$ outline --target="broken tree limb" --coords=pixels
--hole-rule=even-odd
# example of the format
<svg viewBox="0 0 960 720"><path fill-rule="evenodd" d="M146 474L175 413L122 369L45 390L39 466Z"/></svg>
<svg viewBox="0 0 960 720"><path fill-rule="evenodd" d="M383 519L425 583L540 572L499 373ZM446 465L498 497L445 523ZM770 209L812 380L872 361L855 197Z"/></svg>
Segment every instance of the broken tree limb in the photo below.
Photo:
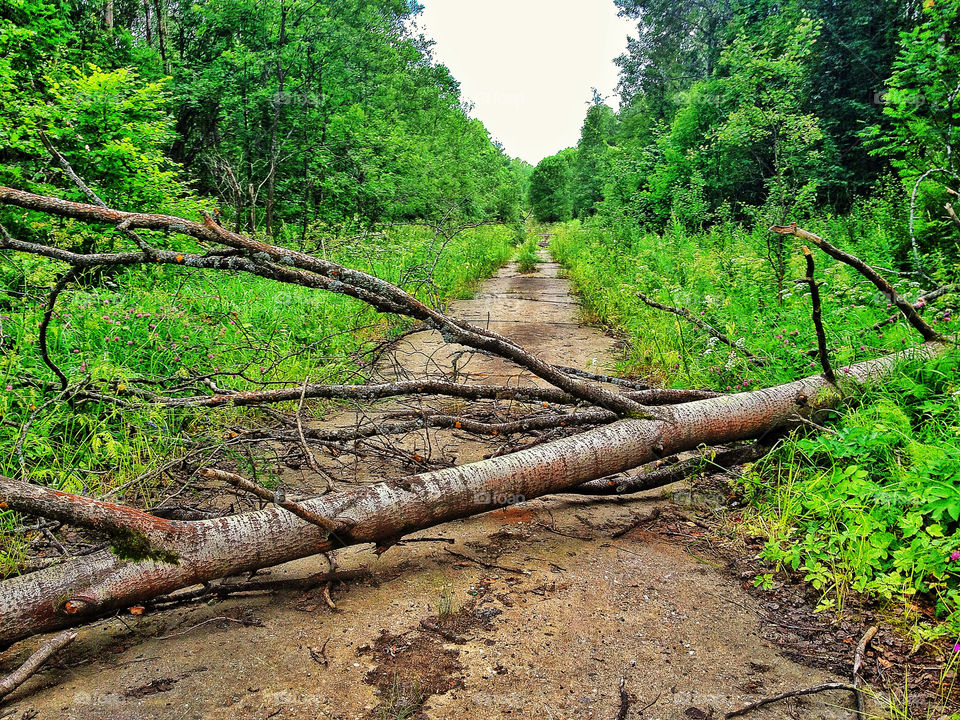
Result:
<svg viewBox="0 0 960 720"><path fill-rule="evenodd" d="M597 496L631 494L658 488L683 480L695 473L710 469L721 471L758 460L767 454L771 448L759 442L755 442L748 445L720 450L710 448L697 457L665 465L658 461L627 478L594 480L571 489L571 493Z"/></svg>
<svg viewBox="0 0 960 720"><path fill-rule="evenodd" d="M626 419L573 436L488 460L354 489L301 502L303 507L320 515L353 524L341 537L345 543L392 543L406 534L517 502L560 492L597 478L620 473L656 459L699 447L755 438L790 423L796 415L839 403L839 395L821 374L779 386L662 408L657 419ZM36 633L50 632L87 622L103 615L193 585L328 551L335 545L324 531L276 507L239 515L192 522L153 520L172 531L170 541L176 549L176 563L148 557L124 560L107 550L0 582L0 648ZM947 344L929 344L847 367L841 382L864 383L887 376L903 359L935 357L949 349ZM31 486L15 481L0 481L0 499L13 509L42 515L44 508L19 502ZM68 504L88 501L64 498Z"/></svg>
<svg viewBox="0 0 960 720"><path fill-rule="evenodd" d="M650 417L651 413L643 406L624 396L560 371L552 365L528 353L515 343L500 334L449 316L424 304L400 288L377 277L292 249L265 243L227 230L206 216L203 223L168 215L126 212L100 206L77 203L0 186L0 204L91 223L105 223L125 232L138 229L182 234L197 240L231 248L236 253L198 255L179 252L144 250L134 260L125 252L125 264L171 261L189 267L240 270L278 281L319 289L356 298L383 312L398 314L418 320L439 331L445 341L496 354L526 369L552 385L580 399L628 417ZM63 253L35 243L11 242L4 236L1 248L52 256Z"/></svg>
<svg viewBox="0 0 960 720"><path fill-rule="evenodd" d="M10 506L26 514L62 522L108 534L114 539L121 551L128 546L137 546L143 549L164 550L172 552L190 547L193 531L190 523L180 523L162 518L122 505L88 498L0 476L0 498Z"/></svg>
<svg viewBox="0 0 960 720"><path fill-rule="evenodd" d="M744 348L739 346L727 336L707 323L699 319L688 308L670 306L662 304L653 300L638 290L635 294L640 300L652 308L676 315L684 319L700 328L719 341L742 353L749 358L755 358L752 354Z"/></svg>
<svg viewBox="0 0 960 720"><path fill-rule="evenodd" d="M335 385L311 384L260 391L220 393L209 396L183 397L161 397L153 394L139 393L148 401L171 408L238 406L249 406L299 400L302 394L305 399L346 399L368 401L406 395L443 395L471 400L490 399L507 399L529 402L548 402L556 404L572 404L576 402L576 397L556 388L514 387L487 385L472 385L440 380L413 380L369 385Z"/></svg>
<svg viewBox="0 0 960 720"><path fill-rule="evenodd" d="M796 236L813 244L830 256L854 268L873 283L900 311L908 321L923 337L925 341L942 341L943 337L929 326L918 313L912 304L899 295L890 283L867 264L857 257L834 246L822 238L793 224L783 226L772 226L769 231L776 233Z"/></svg>
<svg viewBox="0 0 960 720"><path fill-rule="evenodd" d="M914 309L918 311L922 310L927 304L948 294L955 293L959 290L957 284L948 284L935 289L921 295L913 305ZM872 326L872 330L876 331L881 329L885 325L893 323L902 315L898 312Z"/></svg>
<svg viewBox="0 0 960 720"><path fill-rule="evenodd" d="M796 281L805 283L810 288L812 307L812 319L814 324L818 347L817 354L820 361L824 376L833 384L836 380L835 375L829 360L829 356L825 332L822 319L822 307L818 284L815 279L815 268L813 254L805 244L802 248L806 263L806 278Z"/></svg>
<svg viewBox="0 0 960 720"><path fill-rule="evenodd" d="M18 668L6 676L0 679L0 700L6 697L30 678L53 656L76 639L79 634L74 630L65 630L46 641Z"/></svg>

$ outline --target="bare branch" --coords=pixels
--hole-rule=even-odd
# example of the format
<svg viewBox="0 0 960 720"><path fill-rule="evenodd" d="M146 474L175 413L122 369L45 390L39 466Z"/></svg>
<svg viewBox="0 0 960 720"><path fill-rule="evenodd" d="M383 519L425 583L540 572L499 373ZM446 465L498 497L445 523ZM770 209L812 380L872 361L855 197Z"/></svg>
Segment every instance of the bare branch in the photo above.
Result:
<svg viewBox="0 0 960 720"><path fill-rule="evenodd" d="M425 305L401 289L377 277L287 248L267 244L226 230L207 217L203 224L174 216L126 212L49 197L0 186L0 203L86 222L111 224L123 230L139 229L175 232L238 250L252 258L228 257L217 268L243 270L276 280L325 290L357 298L382 311L400 314L419 320L438 330L446 341L494 353L511 361L574 396L623 415L650 418L650 410L623 396L572 377L527 352L502 335L448 316ZM179 253L176 262L190 266L207 267L211 264L209 256L202 256L205 262L195 266L194 259Z"/></svg>
<svg viewBox="0 0 960 720"><path fill-rule="evenodd" d="M74 630L65 630L46 641L16 670L0 680L0 701L25 682L43 666L48 660L78 637L78 632Z"/></svg>
<svg viewBox="0 0 960 720"><path fill-rule="evenodd" d="M918 311L922 310L927 304L945 295L957 292L958 286L954 284L948 284L926 293L922 294L913 305L914 309ZM875 331L879 330L884 326L892 323L902 316L899 312L875 324L871 329Z"/></svg>
<svg viewBox="0 0 960 720"><path fill-rule="evenodd" d="M774 226L770 228L771 232L787 235L794 235L815 245L833 258L851 266L869 280L900 310L910 323L923 337L927 341L943 341L943 337L929 326L920 316L911 304L898 294L889 282L869 266L857 257L834 246L822 238L799 227L795 223L785 226Z"/></svg>
<svg viewBox="0 0 960 720"><path fill-rule="evenodd" d="M813 254L805 244L802 248L806 263L806 278L796 281L805 283L810 288L812 307L812 318L815 328L818 345L817 353L826 378L833 384L836 380L835 375L830 363L825 333L822 318L822 311L819 287L814 275L815 271Z"/></svg>
<svg viewBox="0 0 960 720"><path fill-rule="evenodd" d="M662 304L651 299L641 292L637 291L635 294L639 299L652 308L676 315L699 327L713 337L734 349L742 353L749 358L755 358L750 352L743 348L739 347L724 334L698 318L686 308L670 306Z"/></svg>
<svg viewBox="0 0 960 720"><path fill-rule="evenodd" d="M246 392L223 392L210 396L189 397L183 398L163 397L144 391L130 392L147 399L152 403L172 408L198 407L245 406L300 400L301 395L308 399L343 399L368 401L407 395L442 395L472 400L491 399L507 399L525 402L546 402L556 404L572 404L577 401L574 397L555 388L515 387L484 385L470 385L438 380L415 380L371 385L334 385L310 384L305 386L280 388L270 390Z"/></svg>
<svg viewBox="0 0 960 720"><path fill-rule="evenodd" d="M831 682L804 689L789 691L752 703L734 711L726 713L724 717L728 719L738 717L758 708L786 699L835 690L843 690L852 692L859 696L859 689L847 683Z"/></svg>

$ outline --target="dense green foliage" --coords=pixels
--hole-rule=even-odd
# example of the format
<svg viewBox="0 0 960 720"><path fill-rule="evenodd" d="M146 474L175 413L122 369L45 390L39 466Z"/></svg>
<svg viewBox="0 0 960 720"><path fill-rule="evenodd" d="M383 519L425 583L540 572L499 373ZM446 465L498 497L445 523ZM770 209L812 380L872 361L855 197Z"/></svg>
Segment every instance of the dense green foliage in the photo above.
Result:
<svg viewBox="0 0 960 720"><path fill-rule="evenodd" d="M531 175L528 196L531 209L535 219L540 222L556 222L570 219L572 208L570 196L570 169L564 157L558 155L546 158L538 164Z"/></svg>
<svg viewBox="0 0 960 720"><path fill-rule="evenodd" d="M490 139L483 125L462 110L457 82L430 57L430 42L408 29L416 7L406 2L280 0L263 4L245 0L187 5L163 3L113 3L112 27L101 6L80 0L3 0L0 17L0 182L34 190L76 191L54 174L35 131L45 128L79 173L108 200L143 210L155 209L190 192L212 199L233 226L280 236L305 238L313 226L437 217L517 219L522 172Z"/></svg>
<svg viewBox="0 0 960 720"><path fill-rule="evenodd" d="M818 373L809 291L790 281L805 272L796 238L767 232L770 225L797 222L877 267L886 268L898 292L910 300L960 278L960 227L943 214L960 183L956 149L960 140L960 1L948 0L911 5L889 2L828 3L812 0L778 2L615 0L624 15L638 19L638 34L620 59L622 103L618 113L598 104L589 109L578 145L559 154L571 168L565 187L542 188L541 194L570 195L575 221L558 229L551 249L581 290L591 318L618 327L627 339L620 369L669 385L740 392ZM932 363L905 363L893 380L849 400L850 412L818 419L831 426L816 437L801 431L781 441L776 452L742 480L755 511L746 517L749 532L769 538L763 556L771 571L757 581L766 588L782 572L797 571L823 593L823 606L841 609L850 590L900 602L920 639L960 633L960 426L956 353ZM880 324L892 314L889 301L853 270L820 254L816 261L831 360L841 376L846 365L915 344L919 337L901 321ZM682 307L732 340L732 348L690 323L645 305L635 290L667 305ZM921 311L945 335L959 331L955 293ZM933 609L945 623L927 626L915 603Z"/></svg>
<svg viewBox="0 0 960 720"><path fill-rule="evenodd" d="M835 4L814 0L674 3L616 0L623 14L639 19L638 34L620 59L622 102L617 114L596 99L586 116L578 146L561 153L571 168L563 187L541 188L538 195L570 196L573 216L584 219L598 212L604 222L640 226L657 232L677 220L691 230L732 220L746 224L804 220L824 212L843 214L895 174L905 215L915 185L920 182L914 216L918 253L943 252L956 254L956 237L942 218L943 204L960 183L955 148L960 140L960 84L956 36L960 5L957 0L930 2L917 9L892 2ZM911 244L905 234L896 252L905 258Z"/></svg>

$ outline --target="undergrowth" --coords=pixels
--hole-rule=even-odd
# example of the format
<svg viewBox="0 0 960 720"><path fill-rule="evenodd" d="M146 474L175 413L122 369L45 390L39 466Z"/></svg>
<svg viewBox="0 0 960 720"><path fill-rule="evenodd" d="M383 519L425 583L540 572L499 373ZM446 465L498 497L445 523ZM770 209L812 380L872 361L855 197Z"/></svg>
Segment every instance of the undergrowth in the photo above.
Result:
<svg viewBox="0 0 960 720"><path fill-rule="evenodd" d="M518 270L521 274L529 274L536 271L539 260L537 253L537 246L535 237L531 236L519 247L516 259Z"/></svg>
<svg viewBox="0 0 960 720"><path fill-rule="evenodd" d="M748 531L768 538L762 557L772 570L758 578L758 586L769 586L777 572L798 572L822 594L820 608L841 612L852 591L888 604L889 611L919 643L960 634L960 359L955 350L935 361L901 361L893 376L847 400L845 411L817 419L829 427L822 433L796 432L741 480L753 509ZM696 387L732 392L768 386L820 372L810 352L816 345L808 290L789 281L803 275L799 245L781 248L785 263L778 274L765 228L750 231L728 224L694 235L677 226L663 235L646 234L635 228L572 224L557 227L551 249L581 292L587 319L618 328L626 339L620 370L667 386ZM899 319L876 330L870 328L893 314L889 302L857 273L821 254L816 257L818 280L823 281L823 317L835 369L917 344L919 337ZM897 228L875 207L846 218L831 218L811 228L877 266L896 267ZM635 295L638 290L662 304L686 307L698 318L726 335L735 346L724 345L687 321L647 306ZM956 295L924 310L927 321L946 336L957 332ZM939 258L927 258L938 282L957 281L958 265ZM912 302L924 289L908 275L891 277L899 292ZM753 362L747 353L765 360Z"/></svg>

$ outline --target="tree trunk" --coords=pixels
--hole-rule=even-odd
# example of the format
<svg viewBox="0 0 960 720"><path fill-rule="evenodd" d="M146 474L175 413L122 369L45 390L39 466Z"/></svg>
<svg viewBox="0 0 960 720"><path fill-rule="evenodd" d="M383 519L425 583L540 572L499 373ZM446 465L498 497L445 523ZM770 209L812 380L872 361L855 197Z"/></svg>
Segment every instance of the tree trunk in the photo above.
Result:
<svg viewBox="0 0 960 720"><path fill-rule="evenodd" d="M333 535L279 508L196 522L168 521L118 506L73 496L0 477L0 498L12 509L31 514L72 518L71 522L121 531L120 552L156 559L125 560L108 550L0 583L0 648L37 633L62 629L198 583L274 565L346 545L374 542L384 545L412 532L516 502L566 490L588 481L633 468L652 460L698 447L759 437L790 423L798 414L838 404L842 394L822 376L813 376L793 383L664 408L655 419L628 419L558 441L481 462L377 484L299 503L304 508L348 528ZM942 352L947 345L929 343L919 348L841 369L841 390L856 391L858 384L884 376L906 355L929 357Z"/></svg>

